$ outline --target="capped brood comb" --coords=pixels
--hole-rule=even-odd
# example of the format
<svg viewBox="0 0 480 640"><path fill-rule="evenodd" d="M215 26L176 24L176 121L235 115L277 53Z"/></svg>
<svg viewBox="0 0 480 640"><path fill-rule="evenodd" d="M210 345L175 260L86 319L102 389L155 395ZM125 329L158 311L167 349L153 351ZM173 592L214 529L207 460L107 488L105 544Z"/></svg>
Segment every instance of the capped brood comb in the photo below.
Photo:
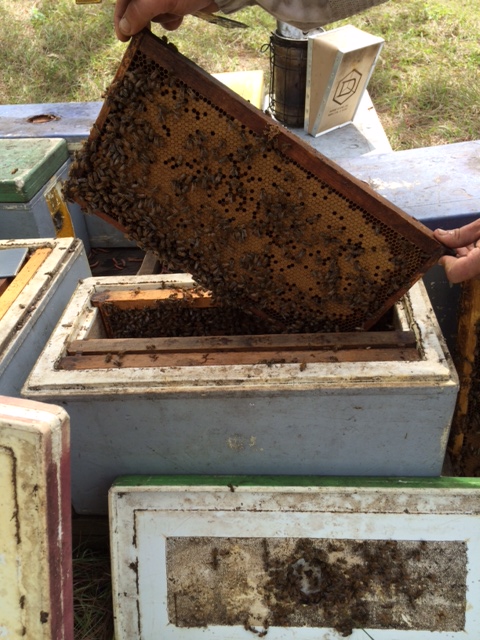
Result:
<svg viewBox="0 0 480 640"><path fill-rule="evenodd" d="M445 251L427 229L237 95L150 32L145 30L131 41L89 138L73 164L65 190L67 197L75 200L87 211L110 221L146 250L153 251L175 271L188 272L220 302L253 311L271 319L273 332L347 331L370 328Z"/></svg>

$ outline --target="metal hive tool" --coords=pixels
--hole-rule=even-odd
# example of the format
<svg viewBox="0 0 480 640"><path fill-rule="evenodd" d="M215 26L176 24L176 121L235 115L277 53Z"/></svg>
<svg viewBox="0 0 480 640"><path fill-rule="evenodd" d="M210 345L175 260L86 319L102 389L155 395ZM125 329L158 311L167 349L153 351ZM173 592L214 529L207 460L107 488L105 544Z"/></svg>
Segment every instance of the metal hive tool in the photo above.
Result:
<svg viewBox="0 0 480 640"><path fill-rule="evenodd" d="M145 31L132 39L90 136L73 164L64 193L87 210L113 223L146 250L154 251L175 271L188 272L222 304L240 307L269 319L272 332L308 332L347 331L370 328L445 251L429 230L334 164L184 57L170 44Z"/></svg>

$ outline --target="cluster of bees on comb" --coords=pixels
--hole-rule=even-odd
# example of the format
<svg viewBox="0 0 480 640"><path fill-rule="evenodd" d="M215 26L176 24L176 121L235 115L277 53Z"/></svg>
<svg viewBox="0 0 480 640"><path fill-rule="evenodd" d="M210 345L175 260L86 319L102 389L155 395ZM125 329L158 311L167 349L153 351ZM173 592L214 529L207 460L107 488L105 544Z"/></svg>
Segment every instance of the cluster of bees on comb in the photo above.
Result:
<svg viewBox="0 0 480 640"><path fill-rule="evenodd" d="M109 338L119 338L196 337L217 335L224 336L247 335L261 335L271 333L271 322L234 306L216 306L200 308L190 304L188 299L180 295L173 295L171 299L166 300L159 304L137 309L120 309L113 302L102 305L102 313L108 327Z"/></svg>
<svg viewBox="0 0 480 640"><path fill-rule="evenodd" d="M263 318L265 333L295 333L350 331L363 327L411 277L426 258L423 251L317 175L288 153L290 144L281 134L282 127L262 114L265 123L260 131L243 122L237 111L210 98L206 81L204 92L175 70L137 50L107 91L105 105L91 135L72 164L64 190L67 199L77 201L85 211L113 219L142 249L156 253L170 272L186 272L211 293L218 304Z"/></svg>
<svg viewBox="0 0 480 640"><path fill-rule="evenodd" d="M343 637L350 636L355 628L428 629L446 629L453 620L447 620L437 594L441 587L438 583L439 569L434 560L439 554L451 560L460 550L450 543L440 542L381 540L315 540L298 538L292 551L291 561L269 560L266 570L269 577L266 593L270 603L270 626L300 626L303 616L303 623L318 624L321 619L323 626L335 628Z"/></svg>

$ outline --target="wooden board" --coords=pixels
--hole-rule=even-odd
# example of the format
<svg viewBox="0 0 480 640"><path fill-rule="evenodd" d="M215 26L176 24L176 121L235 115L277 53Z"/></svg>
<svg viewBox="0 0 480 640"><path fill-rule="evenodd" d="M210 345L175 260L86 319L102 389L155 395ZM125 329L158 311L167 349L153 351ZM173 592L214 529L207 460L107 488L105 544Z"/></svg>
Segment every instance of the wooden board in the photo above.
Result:
<svg viewBox="0 0 480 640"><path fill-rule="evenodd" d="M0 575L0 637L10 640L73 640L72 554L71 539L70 443L69 418L66 412L58 406L0 395Z"/></svg>
<svg viewBox="0 0 480 640"><path fill-rule="evenodd" d="M147 30L132 39L87 144L74 162L66 189L67 196L130 235L145 251L152 251L174 270L190 273L223 304L263 312L284 332L347 331L370 328L445 251L431 232L237 95Z"/></svg>
<svg viewBox="0 0 480 640"><path fill-rule="evenodd" d="M16 277L9 284L2 294L0 301L0 321L13 303L41 266L52 250L50 247L36 249L29 258Z"/></svg>
<svg viewBox="0 0 480 640"><path fill-rule="evenodd" d="M213 303L211 296L208 292L200 292L195 290L164 288L166 289L134 289L115 291L108 290L93 294L90 299L92 306L101 308L108 304L111 304L120 309L140 309L174 301L179 302L183 301L193 308L211 307Z"/></svg>
<svg viewBox="0 0 480 640"><path fill-rule="evenodd" d="M460 479L250 476L134 476L119 478L110 491L113 589L117 640L198 640L242 640L260 636L280 640L340 640L347 637L353 640L477 640L480 625L479 552L479 481Z"/></svg>
<svg viewBox="0 0 480 640"><path fill-rule="evenodd" d="M457 348L457 364L460 386L449 439L449 453L455 475L480 477L480 431L478 422L479 418L480 386L480 281L472 280L463 284L458 327Z"/></svg>
<svg viewBox="0 0 480 640"><path fill-rule="evenodd" d="M74 340L68 344L67 353L72 354L121 353L163 352L228 351L297 350L322 350L337 351L347 349L380 349L416 348L416 340L413 331L391 331L389 332L347 333L339 334L301 334L293 336L286 334L247 336L218 336L142 339L98 339Z"/></svg>
<svg viewBox="0 0 480 640"><path fill-rule="evenodd" d="M0 278L0 295L2 295L4 293L8 286L10 282L10 279L6 278Z"/></svg>

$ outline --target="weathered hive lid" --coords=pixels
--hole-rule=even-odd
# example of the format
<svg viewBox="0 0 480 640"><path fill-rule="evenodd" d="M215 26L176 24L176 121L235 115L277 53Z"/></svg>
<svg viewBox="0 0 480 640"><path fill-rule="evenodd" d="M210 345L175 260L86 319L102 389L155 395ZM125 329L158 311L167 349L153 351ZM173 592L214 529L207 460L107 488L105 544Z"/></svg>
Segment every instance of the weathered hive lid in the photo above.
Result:
<svg viewBox="0 0 480 640"><path fill-rule="evenodd" d="M66 140L55 138L24 138L22 139L0 139L0 202L28 202L69 158Z"/></svg>

